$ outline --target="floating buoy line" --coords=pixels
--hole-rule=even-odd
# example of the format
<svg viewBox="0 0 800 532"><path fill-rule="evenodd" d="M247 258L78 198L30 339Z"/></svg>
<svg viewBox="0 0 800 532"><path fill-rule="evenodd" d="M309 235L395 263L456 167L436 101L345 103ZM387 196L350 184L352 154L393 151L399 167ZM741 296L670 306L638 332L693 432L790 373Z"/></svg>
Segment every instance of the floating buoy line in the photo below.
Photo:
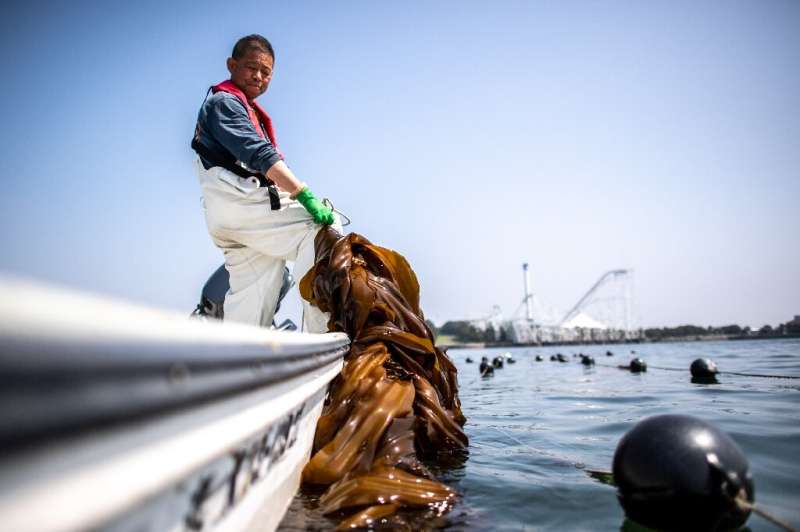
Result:
<svg viewBox="0 0 800 532"><path fill-rule="evenodd" d="M669 529L698 527L716 530L739 529L753 513L787 532L799 532L794 528L754 502L754 484L745 455L728 435L710 423L691 416L666 414L649 417L639 422L620 439L614 455L612 471L587 468L583 462L569 459L552 452L535 448L497 426L487 426L534 454L583 470L596 481L616 487L619 501L628 519L650 528ZM716 377L722 375L780 379L800 379L800 376L721 371L711 359L698 358L689 366L693 383L717 383ZM627 365L597 364L592 356L580 354L580 363L586 367L597 366L627 370L633 373L645 372L649 369L682 372L686 369L648 365L638 356ZM480 376L471 380L467 385L486 377L485 368L503 368L502 360L489 361L484 357ZM567 358L560 354L549 357L551 361L566 362ZM660 460L652 460L653 454L659 454ZM539 363L543 358L538 354L535 359Z"/></svg>
<svg viewBox="0 0 800 532"><path fill-rule="evenodd" d="M797 532L797 530L784 521L772 515L767 511L760 507L744 499L737 497L734 502L740 506L743 511L750 511L768 521L774 525L788 532Z"/></svg>
<svg viewBox="0 0 800 532"><path fill-rule="evenodd" d="M640 433L653 431L660 442L666 442L663 432L652 429L663 427L662 418L677 418L681 422L700 426L713 434L723 449L716 449L699 458L708 460L712 475L719 474L719 488L706 494L701 502L708 505L706 518L717 522L728 519L734 522L740 521L738 526L742 526L751 512L788 532L798 532L793 527L753 502L753 484L748 471L749 467L743 454L731 439L710 424L689 416L666 416L653 416L638 424L621 439L614 456L615 469L626 460L622 441L638 438L640 447L647 447L647 442L642 446ZM497 426L487 426L533 453L585 471L589 476L603 484L614 486L620 490L620 499L624 500L624 488L620 488L612 471L587 468L584 462L569 459L554 453L533 447ZM666 509L662 508L664 500L655 500L655 510L651 501L644 502L640 494L628 489L638 495L631 498L635 507L630 510L623 504L626 515L634 521L657 528L664 525L662 512L666 511L668 515L687 515L678 508L672 508L668 503ZM734 463L738 471L726 471L720 464L718 454L725 452L734 455ZM662 479L661 484L665 491L672 490L687 480L679 474L676 478ZM682 461L686 460L686 443L671 441L673 448ZM738 485L740 475L750 488ZM672 504L679 505L685 501L679 498ZM479 446L498 448L482 442ZM733 494L729 493L731 485L736 486ZM650 427L640 428L645 422L649 422ZM704 484L709 480L703 477ZM681 524L690 526L691 522ZM646 463L652 463L648 457ZM695 516L695 511L688 514Z"/></svg>
<svg viewBox="0 0 800 532"><path fill-rule="evenodd" d="M751 512L787 532L799 532L790 525L754 502L754 489L748 463L743 453L731 438L710 423L686 415L661 415L650 417L638 423L621 438L613 457L613 471L587 468L585 463L567 458L551 452L535 448L497 426L487 426L533 453L584 471L600 483L617 487L619 500L627 517L636 522L655 529L694 528L698 519L705 520L702 528L727 530L740 528L747 520ZM654 462L651 457L655 446L662 452L662 460ZM696 471L701 470L704 462L707 466L707 473L698 475ZM697 445L697 438L705 440L704 445ZM675 516L687 520L675 522ZM496 447L482 443L478 446Z"/></svg>
<svg viewBox="0 0 800 532"><path fill-rule="evenodd" d="M715 374L721 376L730 375L737 376L778 379L791 379L795 380L800 379L800 376L773 374L764 374L728 371L720 371ZM686 369L682 368L667 367L647 365L648 370L649 369L678 372L686 372ZM596 366L619 369L629 369L629 366L618 366L600 363L596 363Z"/></svg>
<svg viewBox="0 0 800 532"><path fill-rule="evenodd" d="M717 376L727 375L760 378L799 380L800 376L792 375L750 373L746 372L720 371L715 362L707 358L698 358L693 361L690 367L690 372L695 381L701 383L714 383ZM646 372L648 368L658 370L678 372L686 372L683 368L656 366L648 365L641 357L634 357L628 365L613 365L596 362L593 356L580 353L572 357L580 357L579 362L586 367L595 366L628 370L634 373ZM494 371L485 371L489 368L495 368L502 369L504 360L509 363L516 363L510 353L505 353L489 361L487 357L483 357L480 369L481 377L493 376ZM560 352L550 356L550 360L564 363L570 360ZM535 362L545 361L541 355L536 355ZM467 356L466 363L472 363L472 359ZM607 356L612 356L608 351Z"/></svg>

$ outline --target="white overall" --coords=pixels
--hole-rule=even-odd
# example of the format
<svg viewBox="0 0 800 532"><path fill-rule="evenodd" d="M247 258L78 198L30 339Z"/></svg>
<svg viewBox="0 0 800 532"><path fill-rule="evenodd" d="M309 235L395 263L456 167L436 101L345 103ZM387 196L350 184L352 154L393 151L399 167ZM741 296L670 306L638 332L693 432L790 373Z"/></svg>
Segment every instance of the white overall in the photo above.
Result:
<svg viewBox="0 0 800 532"><path fill-rule="evenodd" d="M197 156L194 163L202 190L206 223L213 241L224 253L225 264L230 276L230 288L224 300L224 319L267 327L271 326L282 282L283 269L286 261L294 261L293 277L298 284L314 263L314 239L321 226L314 223L311 216L300 203L290 198L288 193L280 191L280 210L271 210L267 187L259 187L256 178L242 178L220 167L204 168ZM303 300L303 331L315 333L327 332L328 315ZM342 229L338 216L334 215L336 220L334 226L341 233Z"/></svg>

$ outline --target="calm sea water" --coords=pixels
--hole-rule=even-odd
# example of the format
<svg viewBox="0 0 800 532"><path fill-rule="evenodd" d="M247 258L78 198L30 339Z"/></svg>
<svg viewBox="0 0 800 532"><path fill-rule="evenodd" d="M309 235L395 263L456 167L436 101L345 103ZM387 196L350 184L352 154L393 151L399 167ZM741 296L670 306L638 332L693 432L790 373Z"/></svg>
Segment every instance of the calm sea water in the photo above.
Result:
<svg viewBox="0 0 800 532"><path fill-rule="evenodd" d="M459 372L460 392L471 449L467 461L436 470L437 476L462 495L455 509L442 519L412 518L413 528L464 530L619 530L625 519L613 488L589 477L586 469L609 470L618 440L638 421L652 415L668 413L690 414L716 424L737 442L749 460L755 483L756 502L795 527L800 527L800 380L755 378L722 374L717 385L691 384L688 367L693 359L706 356L716 361L721 371L800 376L800 340L758 340L748 341L645 344L621 346L571 346L534 348L449 350ZM336 525L316 512L313 495L298 495L282 525L283 530L329 529ZM518 362L496 371L493 378L479 379L478 363L483 355L491 358L509 350ZM641 356L651 368L645 374L633 374L609 366L628 363L633 356ZM778 530L758 516L751 516L747 524L752 531ZM586 369L571 354L580 352L594 356L598 366ZM569 363L549 362L549 356L560 351L569 357ZM679 368L686 371L657 370L653 366ZM537 354L546 359L536 363ZM608 349L616 356L605 356ZM465 362L470 356L476 363Z"/></svg>

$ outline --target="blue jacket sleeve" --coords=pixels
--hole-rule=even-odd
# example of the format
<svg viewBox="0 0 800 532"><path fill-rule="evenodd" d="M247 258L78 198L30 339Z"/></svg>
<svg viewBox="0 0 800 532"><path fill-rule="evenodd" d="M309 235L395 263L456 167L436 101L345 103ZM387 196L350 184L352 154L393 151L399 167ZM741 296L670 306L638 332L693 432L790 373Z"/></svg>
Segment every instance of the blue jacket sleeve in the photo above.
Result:
<svg viewBox="0 0 800 532"><path fill-rule="evenodd" d="M280 160L280 156L276 149L269 140L259 136L250 120L242 103L232 96L226 95L213 99L207 117L206 126L210 135L250 169L263 173Z"/></svg>

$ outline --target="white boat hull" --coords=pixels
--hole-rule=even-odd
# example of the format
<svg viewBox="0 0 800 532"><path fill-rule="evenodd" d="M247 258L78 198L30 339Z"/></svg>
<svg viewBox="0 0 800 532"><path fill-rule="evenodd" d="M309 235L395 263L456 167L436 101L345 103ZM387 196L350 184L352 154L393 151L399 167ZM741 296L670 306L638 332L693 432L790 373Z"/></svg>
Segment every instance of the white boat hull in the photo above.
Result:
<svg viewBox="0 0 800 532"><path fill-rule="evenodd" d="M152 311L34 287L0 282L0 289L16 296L0 302L0 366L4 381L30 384L3 387L3 418L19 419L18 430L0 431L0 521L4 530L64 532L82 530L145 531L249 530L268 531L276 529L299 484L302 468L307 461L328 384L339 373L348 342L345 335L310 335L269 331L252 327L196 322ZM52 312L54 299L82 309L68 316ZM38 299L48 304L36 309Z"/></svg>

